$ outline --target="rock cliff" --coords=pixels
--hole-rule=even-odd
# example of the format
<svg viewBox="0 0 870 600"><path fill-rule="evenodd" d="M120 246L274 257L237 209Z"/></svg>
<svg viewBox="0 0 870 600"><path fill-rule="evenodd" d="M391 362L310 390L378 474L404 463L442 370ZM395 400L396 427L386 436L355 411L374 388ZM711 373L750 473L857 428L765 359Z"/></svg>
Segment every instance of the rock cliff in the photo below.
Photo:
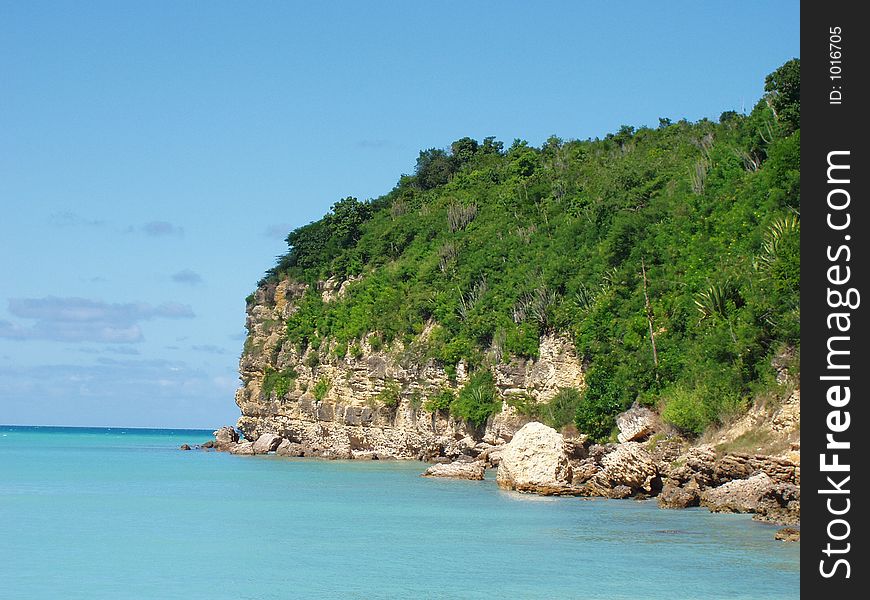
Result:
<svg viewBox="0 0 870 600"><path fill-rule="evenodd" d="M563 387L583 387L583 368L571 342L556 335L542 337L537 360L514 360L492 367L493 380L503 407L478 429L439 410L426 410L426 402L444 390L458 390L468 379L466 364L455 365L455 376L451 379L444 367L424 357L421 349L435 324L431 322L418 337L406 344L399 341L384 347L374 347L366 335L356 342L357 352L336 353L335 343L301 349L287 341L284 324L310 286L287 280L261 286L248 301L246 326L248 334L240 361L241 386L235 396L242 414L237 425L247 440L257 440L263 433L273 433L305 448L304 454L337 458L421 458L475 456L494 445L507 442L527 420L506 402L515 394L535 402L547 402ZM316 284L324 302L332 302L342 297L357 280L327 280Z"/></svg>

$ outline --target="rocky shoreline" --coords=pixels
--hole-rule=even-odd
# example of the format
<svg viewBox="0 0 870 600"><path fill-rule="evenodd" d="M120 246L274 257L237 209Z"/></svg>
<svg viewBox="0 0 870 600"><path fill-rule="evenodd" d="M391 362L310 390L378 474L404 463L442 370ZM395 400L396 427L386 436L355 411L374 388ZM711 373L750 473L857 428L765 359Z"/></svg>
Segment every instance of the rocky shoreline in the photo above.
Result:
<svg viewBox="0 0 870 600"><path fill-rule="evenodd" d="M614 498L655 498L662 508L705 507L712 511L751 513L757 519L792 526L800 521L800 405L799 380L787 372L787 352L773 362L781 388L720 431L698 441L687 440L661 421L656 411L637 405L617 416L618 435L614 443L597 444L568 427L561 433L536 421L527 407L546 406L564 389L585 389L585 366L570 337L551 332L541 337L534 358L488 356L498 410L477 427L430 402L444 394L454 397L470 382L469 366L462 361L449 366L427 357L422 350L438 325L430 320L417 335L383 344L376 332L361 337L351 347L339 347L337 340L322 340L315 344L290 344L285 326L305 294L319 294L322 303L338 302L358 280L333 278L311 284L286 280L261 285L248 300L246 326L248 334L240 361L241 383L235 397L241 415L235 426L216 430L213 449L242 455L273 454L282 456L364 460L413 459L432 463L423 476L483 480L487 469L496 470L496 481L501 488L536 494Z"/></svg>
<svg viewBox="0 0 870 600"><path fill-rule="evenodd" d="M692 445L677 436L661 436L649 422L656 416L636 407L619 417L621 443L593 444L584 436L566 436L539 422L528 422L507 440L497 443L458 444L451 456L439 455L428 460L434 463L422 476L482 480L487 469L496 469L496 483L503 489L545 495L590 497L656 499L662 509L677 509L700 506L715 512L750 513L757 520L788 526L777 533L777 539L796 541L799 537L800 507L800 474L799 453L789 458L738 452L719 452L710 444ZM214 431L215 439L198 447L242 455L272 454L289 457L350 458L358 460L383 460L397 457L373 451L359 451L347 456L313 445L295 442L270 432L260 434L254 440L242 439L234 428L227 426Z"/></svg>

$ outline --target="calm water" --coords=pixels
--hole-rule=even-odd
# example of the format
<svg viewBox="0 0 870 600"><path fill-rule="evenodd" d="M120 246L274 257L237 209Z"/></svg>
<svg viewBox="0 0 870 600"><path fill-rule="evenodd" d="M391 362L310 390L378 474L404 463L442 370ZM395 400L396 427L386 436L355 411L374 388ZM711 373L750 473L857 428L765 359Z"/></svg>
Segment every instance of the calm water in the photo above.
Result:
<svg viewBox="0 0 870 600"><path fill-rule="evenodd" d="M712 515L703 510L665 511L648 502L540 498L499 491L492 480L478 482L420 479L424 464L412 462L367 462L241 457L220 453L176 450L179 444L206 441L211 432L153 430L24 428L0 427L0 598L128 599L171 598L360 598L506 598L651 599L744 598L754 600L799 597L798 545L774 541L774 529L742 515Z"/></svg>

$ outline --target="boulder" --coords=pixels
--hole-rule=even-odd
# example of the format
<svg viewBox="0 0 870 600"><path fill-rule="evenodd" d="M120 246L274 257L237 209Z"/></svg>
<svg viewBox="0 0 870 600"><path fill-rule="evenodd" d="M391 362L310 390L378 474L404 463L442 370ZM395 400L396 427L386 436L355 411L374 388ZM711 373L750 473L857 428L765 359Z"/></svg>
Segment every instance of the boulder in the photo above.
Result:
<svg viewBox="0 0 870 600"><path fill-rule="evenodd" d="M254 455L253 442L246 441L246 442L235 443L227 446L231 454L240 455Z"/></svg>
<svg viewBox="0 0 870 600"><path fill-rule="evenodd" d="M205 449L210 449L215 447L215 441L213 440L208 440L200 446L200 448Z"/></svg>
<svg viewBox="0 0 870 600"><path fill-rule="evenodd" d="M699 505L700 497L698 487L690 484L685 487L681 487L670 481L664 484L661 492L658 497L658 504L660 508L673 509L680 509Z"/></svg>
<svg viewBox="0 0 870 600"><path fill-rule="evenodd" d="M239 433L232 427L228 426L224 426L213 432L215 439L215 447L218 449L222 449L227 448L239 441Z"/></svg>
<svg viewBox="0 0 870 600"><path fill-rule="evenodd" d="M539 422L530 422L522 427L500 453L497 475L497 483L502 488L548 495L570 494L577 492L572 485L572 470L565 451L563 436L553 429Z"/></svg>
<svg viewBox="0 0 870 600"><path fill-rule="evenodd" d="M756 512L762 507L765 496L773 492L774 482L766 473L759 473L746 479L733 480L713 488L705 490L701 493L700 504L708 508L713 512L724 512L747 513Z"/></svg>
<svg viewBox="0 0 870 600"><path fill-rule="evenodd" d="M253 444L252 448L255 454L265 454L269 452L275 451L283 439L274 433L263 433Z"/></svg>
<svg viewBox="0 0 870 600"><path fill-rule="evenodd" d="M185 443L180 446L180 450L188 451L191 450L191 446Z"/></svg>
<svg viewBox="0 0 870 600"><path fill-rule="evenodd" d="M800 487L793 484L774 482L774 484L762 497L758 507L754 519L784 525L796 525L800 523Z"/></svg>
<svg viewBox="0 0 870 600"><path fill-rule="evenodd" d="M748 478L760 472L764 472L775 481L790 484L796 483L796 470L798 466L792 461L787 459L763 455L753 455L741 453L727 453L715 462L713 472L714 480L718 483L726 483L731 480Z"/></svg>
<svg viewBox="0 0 870 600"><path fill-rule="evenodd" d="M351 452L353 460L379 460L378 452L371 450L352 450Z"/></svg>
<svg viewBox="0 0 870 600"><path fill-rule="evenodd" d="M277 456L300 457L304 455L304 451L302 445L298 443L294 443L283 438L275 450Z"/></svg>
<svg viewBox="0 0 870 600"><path fill-rule="evenodd" d="M506 447L506 443L501 445L490 447L479 454L477 459L483 461L487 466L495 468L499 465L501 458L501 454Z"/></svg>
<svg viewBox="0 0 870 600"><path fill-rule="evenodd" d="M472 480L484 480L485 466L482 460L473 462L455 462L447 464L435 464L428 468L422 475L426 477L437 477L461 479Z"/></svg>
<svg viewBox="0 0 870 600"><path fill-rule="evenodd" d="M575 463L572 466L572 484L577 485L584 484L593 478L600 470L600 464L590 457Z"/></svg>
<svg viewBox="0 0 870 600"><path fill-rule="evenodd" d="M793 542L800 541L800 529L792 527L785 527L778 530L775 535L775 539L788 542Z"/></svg>
<svg viewBox="0 0 870 600"><path fill-rule="evenodd" d="M613 497L615 491L619 487L618 497L625 497L623 487L629 489L632 494L642 491L646 493L652 492L659 472L651 454L639 442L628 442L620 445L601 459L601 468L592 478L589 483L592 488L597 490L601 495Z"/></svg>
<svg viewBox="0 0 870 600"><path fill-rule="evenodd" d="M635 404L628 410L616 416L616 421L619 431L617 440L621 443L632 441L640 441L646 439L658 428L659 422L656 414L648 408L639 406Z"/></svg>
<svg viewBox="0 0 870 600"><path fill-rule="evenodd" d="M701 488L708 487L713 484L714 476L714 467L716 460L716 451L711 445L706 444L690 448L687 452L676 459L671 465L663 466L666 476L681 485L691 481Z"/></svg>

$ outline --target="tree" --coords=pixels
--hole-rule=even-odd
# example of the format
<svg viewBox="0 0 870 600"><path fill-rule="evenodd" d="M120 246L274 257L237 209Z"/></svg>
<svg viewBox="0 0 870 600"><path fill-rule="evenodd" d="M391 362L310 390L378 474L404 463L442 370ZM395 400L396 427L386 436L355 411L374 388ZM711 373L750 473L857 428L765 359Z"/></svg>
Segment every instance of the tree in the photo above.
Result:
<svg viewBox="0 0 870 600"><path fill-rule="evenodd" d="M484 138L483 143L480 150L484 154L502 154L504 146L503 142L497 141L493 135L488 137Z"/></svg>
<svg viewBox="0 0 870 600"><path fill-rule="evenodd" d="M765 78L765 85L766 99L769 105L774 112L778 121L786 126L788 133L800 128L800 59L792 59Z"/></svg>
<svg viewBox="0 0 870 600"><path fill-rule="evenodd" d="M328 220L330 235L341 247L350 247L359 237L361 225L370 217L371 210L370 206L354 197L347 197L332 205L332 214L328 216Z"/></svg>
<svg viewBox="0 0 870 600"><path fill-rule="evenodd" d="M455 167L460 167L471 160L478 151L479 145L477 141L469 137L464 137L451 143L451 154Z"/></svg>
<svg viewBox="0 0 870 600"><path fill-rule="evenodd" d="M434 188L447 183L454 172L454 167L450 158L444 150L433 148L420 151L416 164L416 170L417 182L420 187L425 190Z"/></svg>

